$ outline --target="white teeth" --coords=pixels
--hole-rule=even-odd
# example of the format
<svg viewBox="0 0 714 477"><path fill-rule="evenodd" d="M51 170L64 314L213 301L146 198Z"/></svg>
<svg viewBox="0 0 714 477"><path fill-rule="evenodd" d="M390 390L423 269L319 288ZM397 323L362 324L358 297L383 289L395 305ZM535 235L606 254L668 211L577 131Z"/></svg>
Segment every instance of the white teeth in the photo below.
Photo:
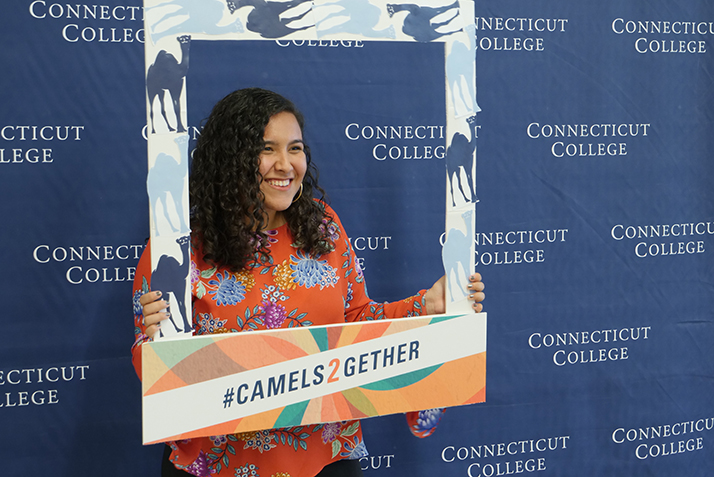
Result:
<svg viewBox="0 0 714 477"><path fill-rule="evenodd" d="M280 187L285 187L289 186L290 182L290 180L269 180L268 183L275 186Z"/></svg>

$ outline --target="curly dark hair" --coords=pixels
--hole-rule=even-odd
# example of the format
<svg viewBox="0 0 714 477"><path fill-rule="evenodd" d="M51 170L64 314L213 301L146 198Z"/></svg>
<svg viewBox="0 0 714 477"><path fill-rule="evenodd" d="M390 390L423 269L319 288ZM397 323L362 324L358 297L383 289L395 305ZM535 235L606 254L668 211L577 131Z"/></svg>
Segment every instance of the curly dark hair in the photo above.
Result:
<svg viewBox="0 0 714 477"><path fill-rule="evenodd" d="M248 88L232 92L217 103L205 123L193 155L189 192L192 212L191 226L203 245L204 259L214 264L226 266L235 272L256 264L269 262L268 238L263 231L267 225L260 186L263 179L259 171L260 155L265 146L263 137L265 128L272 116L282 112L293 113L302 132L304 128L304 117L290 101L274 92L258 88ZM333 219L326 213L324 201L325 191L317 185L318 172L312 163L309 148L305 145L307 168L303 181L302 194L283 213L296 244L304 251L319 255L331 251L333 247L327 226ZM320 194L314 201L315 190Z"/></svg>

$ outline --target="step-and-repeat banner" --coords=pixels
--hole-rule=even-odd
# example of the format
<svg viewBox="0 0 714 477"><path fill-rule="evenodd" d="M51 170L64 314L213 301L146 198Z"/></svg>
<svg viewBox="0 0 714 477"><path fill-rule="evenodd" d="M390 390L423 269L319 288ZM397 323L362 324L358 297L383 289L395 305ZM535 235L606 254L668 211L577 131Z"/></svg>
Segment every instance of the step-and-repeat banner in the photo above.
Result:
<svg viewBox="0 0 714 477"><path fill-rule="evenodd" d="M24 0L1 5L0 208L3 226L3 332L0 337L0 441L3 475L158 475L162 447L141 445L141 387L129 359L132 340L131 279L149 234L144 41L172 43L170 72L188 92L186 104L178 103L191 150L212 104L234 89L251 85L274 89L295 101L307 118L306 135L321 182L350 235L375 300L397 300L433 283L444 272L441 261L446 206L476 201L475 266L487 282L489 323L486 403L448 409L435 433L425 440L412 437L401 415L370 419L363 422L369 456L360 460L366 475L439 475L481 477L523 474L549 476L709 476L714 468L714 201L711 155L714 140L714 4L704 0L603 1L589 5L563 0L485 0L470 4L429 2L429 8L396 0L388 12L375 11L368 1L339 1L321 18L322 30L372 32L383 39L411 35L412 42L298 40L287 29L300 30L299 2L200 0L175 1L145 28L141 1L67 2ZM465 98L445 98L445 77L462 79L449 90L468 95L473 72L445 59L444 43L431 41L452 34L457 11L474 11L472 43L461 47L475 54L478 113L467 117L460 139L446 137L445 101L466 105ZM259 29L264 41L188 41L177 34L198 8L212 22L190 28L208 34ZM452 169L452 187L444 187L450 147L455 141L461 152L477 153L476 178L468 167ZM154 114L155 128L178 127L170 90L165 90L166 117ZM387 18L403 16L404 30L389 31ZM263 21L267 10L276 15L273 24Z"/></svg>

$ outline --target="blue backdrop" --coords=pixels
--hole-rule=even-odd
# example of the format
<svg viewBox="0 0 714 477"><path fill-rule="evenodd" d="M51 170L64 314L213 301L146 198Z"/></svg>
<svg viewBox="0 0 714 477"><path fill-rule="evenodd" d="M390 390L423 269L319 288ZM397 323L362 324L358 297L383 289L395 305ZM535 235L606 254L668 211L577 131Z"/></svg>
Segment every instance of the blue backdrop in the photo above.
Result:
<svg viewBox="0 0 714 477"><path fill-rule="evenodd" d="M714 127L714 4L706 1L604 1L589 5L561 0L486 0L475 3L478 102L476 267L487 283L489 321L487 403L449 410L434 435L422 441L411 437L401 415L364 421L365 437L371 456L361 461L367 475L497 476L522 473L549 476L706 476L714 474L714 292L714 200L711 156ZM0 349L0 447L4 475L158 475L161 447L141 447L140 385L131 365L131 278L149 231L146 170L143 13L139 1L83 4L22 0L0 6L2 80L0 120L0 211L4 224L2 294L5 304ZM441 274L440 239L444 229L444 50L441 44L351 42L336 45L281 42L193 42L187 79L189 135L195 138L213 103L234 88L256 85L277 90L294 100L307 116L306 137L333 207L338 211L363 262L372 299L393 301L432 284Z"/></svg>

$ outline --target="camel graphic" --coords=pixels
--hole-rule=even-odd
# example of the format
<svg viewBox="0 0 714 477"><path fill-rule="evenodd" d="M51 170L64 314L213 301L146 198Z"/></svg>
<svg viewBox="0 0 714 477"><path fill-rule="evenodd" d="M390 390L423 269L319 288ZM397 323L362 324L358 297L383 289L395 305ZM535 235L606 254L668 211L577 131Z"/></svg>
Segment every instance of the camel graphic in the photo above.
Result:
<svg viewBox="0 0 714 477"><path fill-rule="evenodd" d="M456 228L452 228L447 231L446 239L442 251L442 258L449 287L451 302L464 298L469 292L461 285L466 282L466 276L468 272L464 265L470 263L469 258L471 247L473 240L473 231L472 220L474 211L470 209L463 212L461 216L466 226L466 234ZM455 296L457 289L462 293L458 296ZM455 276L452 280L452 272Z"/></svg>
<svg viewBox="0 0 714 477"><path fill-rule="evenodd" d="M189 61L190 35L185 35L177 38L181 48L182 58L180 64L172 54L162 50L158 53L153 64L149 66L146 79L146 85L149 101L152 133L156 133L154 125L154 99L158 96L161 108L161 113L169 130L181 133L186 131L181 121L181 114L180 99L184 86L184 79L188 69ZM177 129L172 128L167 118L165 108L165 91L170 94L177 123Z"/></svg>
<svg viewBox="0 0 714 477"><path fill-rule="evenodd" d="M312 4L311 0L293 0L285 2L260 0L228 0L228 5L232 12L246 6L252 6L253 10L249 14L247 18L246 29L257 33L264 38L276 39L286 36L294 32L311 28L313 25L292 28L288 26L289 23L299 20L305 17L312 10L310 9L299 15L281 18L281 15L293 8L305 4Z"/></svg>
<svg viewBox="0 0 714 477"><path fill-rule="evenodd" d="M431 7L421 6L414 4L387 4L389 16L392 17L396 12L407 11L408 13L404 20L402 28L402 32L420 42L428 42L461 30L457 29L443 33L435 31L440 27L448 25L452 20L458 16L458 0L452 4L440 7ZM452 17L442 22L430 23L433 18L452 9L456 9Z"/></svg>
<svg viewBox="0 0 714 477"><path fill-rule="evenodd" d="M178 238L176 241L180 246L182 254L182 260L180 264L174 257L165 254L160 257L157 265L151 276L151 289L161 291L166 300L172 292L178 306L182 321L182 326L178 326L177 322L178 318L175 312L171 311L170 319L177 332L190 332L192 329L186 309L185 299L186 283L190 268L189 249L190 236L186 235Z"/></svg>
<svg viewBox="0 0 714 477"><path fill-rule="evenodd" d="M179 162L172 156L163 152L159 153L153 165L149 170L147 178L147 191L153 211L153 222L156 235L160 236L165 227L159 227L159 219L157 215L159 202L162 207L164 216L173 233L188 233L189 229L184 218L183 199L185 180L188 169L188 135L181 135L174 139L181 152L181 157ZM170 215L168 207L169 201L169 195L179 220L180 224L175 224Z"/></svg>
<svg viewBox="0 0 714 477"><path fill-rule="evenodd" d="M227 6L231 14L235 11L223 0L169 0L162 3L145 8L151 39L154 44L164 37L188 32L193 33L217 34L243 32L243 26L238 19L229 24L219 26Z"/></svg>
<svg viewBox="0 0 714 477"><path fill-rule="evenodd" d="M466 44L460 41L454 41L445 63L446 75L451 91L451 97L457 117L467 114L477 112L478 108L475 104L475 90L474 69L475 47L475 34L473 25L469 25L465 30L469 42ZM463 107L459 106L463 103Z"/></svg>
<svg viewBox="0 0 714 477"><path fill-rule="evenodd" d="M320 4L319 8L335 6L341 7L341 9L330 13L323 18L316 22L318 36L346 33L362 35L366 37L377 38L396 38L394 27L390 25L387 29L379 30L373 29L379 22L381 11L379 7L369 2L369 0L336 0L334 1ZM343 22L330 28L320 30L318 25L332 19L343 19ZM319 12L316 7L315 13Z"/></svg>
<svg viewBox="0 0 714 477"><path fill-rule="evenodd" d="M467 139L462 133L456 132L453 136L451 143L446 152L446 163L447 175L450 185L450 192L453 206L456 206L454 187L454 182L458 182L458 187L464 199L467 203L477 201L474 188L472 175L473 163L473 155L476 149L476 116L472 116L466 119L471 128L471 140ZM466 175L466 184L461 178L460 168L462 168ZM465 188L468 188L469 194L467 195Z"/></svg>

